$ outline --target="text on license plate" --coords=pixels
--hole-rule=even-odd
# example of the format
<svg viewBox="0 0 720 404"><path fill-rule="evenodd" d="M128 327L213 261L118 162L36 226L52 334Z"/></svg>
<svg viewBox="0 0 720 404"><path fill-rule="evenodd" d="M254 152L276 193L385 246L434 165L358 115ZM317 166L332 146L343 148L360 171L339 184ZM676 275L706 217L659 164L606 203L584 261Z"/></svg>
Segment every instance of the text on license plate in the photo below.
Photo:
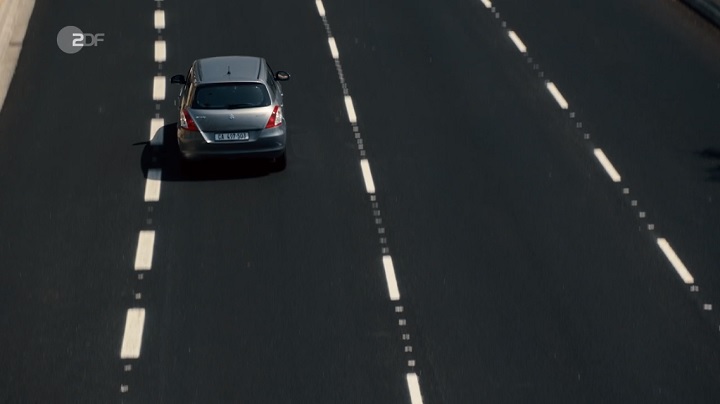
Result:
<svg viewBox="0 0 720 404"><path fill-rule="evenodd" d="M215 136L215 140L218 141L245 140L249 140L249 133L247 132L239 132L235 133L216 133Z"/></svg>

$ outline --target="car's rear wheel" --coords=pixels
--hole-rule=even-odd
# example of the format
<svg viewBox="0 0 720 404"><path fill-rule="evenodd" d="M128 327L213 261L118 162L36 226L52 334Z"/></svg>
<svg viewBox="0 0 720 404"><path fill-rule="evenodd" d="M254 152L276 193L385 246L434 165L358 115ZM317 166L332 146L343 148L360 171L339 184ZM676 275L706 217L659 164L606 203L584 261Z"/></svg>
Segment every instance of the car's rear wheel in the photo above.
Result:
<svg viewBox="0 0 720 404"><path fill-rule="evenodd" d="M190 174L196 169L197 163L194 161L184 157L185 156L180 156L179 159L179 163L180 173L183 174Z"/></svg>
<svg viewBox="0 0 720 404"><path fill-rule="evenodd" d="M283 152L282 156L277 157L271 161L271 164L273 171L277 172L285 170L287 164L286 157L286 152Z"/></svg>

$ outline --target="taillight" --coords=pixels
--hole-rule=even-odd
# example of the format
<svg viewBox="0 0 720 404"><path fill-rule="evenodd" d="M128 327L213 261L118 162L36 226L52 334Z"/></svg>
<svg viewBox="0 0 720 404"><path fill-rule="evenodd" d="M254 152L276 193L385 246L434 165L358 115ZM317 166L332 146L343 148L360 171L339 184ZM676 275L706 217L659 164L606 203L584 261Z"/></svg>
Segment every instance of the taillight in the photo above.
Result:
<svg viewBox="0 0 720 404"><path fill-rule="evenodd" d="M265 128L273 128L279 126L282 122L283 121L282 110L279 106L275 106L271 115L267 123Z"/></svg>
<svg viewBox="0 0 720 404"><path fill-rule="evenodd" d="M185 129L192 131L197 131L199 130L192 118L188 110L187 109L183 109L181 114L180 117L180 126Z"/></svg>

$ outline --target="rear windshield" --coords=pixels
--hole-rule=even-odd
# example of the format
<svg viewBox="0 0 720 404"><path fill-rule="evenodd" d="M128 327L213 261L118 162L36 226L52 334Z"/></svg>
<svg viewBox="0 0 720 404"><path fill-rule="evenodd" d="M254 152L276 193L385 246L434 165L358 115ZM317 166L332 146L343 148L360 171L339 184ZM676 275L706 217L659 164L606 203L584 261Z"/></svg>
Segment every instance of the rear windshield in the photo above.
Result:
<svg viewBox="0 0 720 404"><path fill-rule="evenodd" d="M197 87L192 107L198 109L232 109L261 107L270 105L270 98L267 90L264 84L260 83L224 83L220 84L210 84Z"/></svg>

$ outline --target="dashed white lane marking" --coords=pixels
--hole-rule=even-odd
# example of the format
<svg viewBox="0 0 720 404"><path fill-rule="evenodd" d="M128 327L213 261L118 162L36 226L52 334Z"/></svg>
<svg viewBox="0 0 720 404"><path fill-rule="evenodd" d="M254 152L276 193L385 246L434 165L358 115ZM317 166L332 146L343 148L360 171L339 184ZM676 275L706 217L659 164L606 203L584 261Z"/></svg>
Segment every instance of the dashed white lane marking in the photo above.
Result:
<svg viewBox="0 0 720 404"><path fill-rule="evenodd" d="M369 163L367 159L362 159L360 163L364 181L366 188L367 193L371 194L375 194L375 187L370 168Z"/></svg>
<svg viewBox="0 0 720 404"><path fill-rule="evenodd" d="M155 237L155 231L151 230L144 230L139 232L138 244L136 252L135 264L134 265L135 270L151 270Z"/></svg>
<svg viewBox="0 0 720 404"><path fill-rule="evenodd" d="M141 348L145 317L145 308L130 308L127 312L126 322L120 355L121 359L135 359L139 358Z"/></svg>
<svg viewBox="0 0 720 404"><path fill-rule="evenodd" d="M527 52L527 48L519 37L515 32L511 30L508 33L509 38L511 39L521 53L525 53Z"/></svg>
<svg viewBox="0 0 720 404"><path fill-rule="evenodd" d="M658 245L679 275L686 284L694 284L694 279L693 277L669 244L666 239L662 238L658 238L657 243Z"/></svg>
<svg viewBox="0 0 720 404"><path fill-rule="evenodd" d="M390 255L383 255L383 263L389 294L391 301L397 301L400 299L400 295L395 274L394 266L392 259Z"/></svg>
<svg viewBox="0 0 720 404"><path fill-rule="evenodd" d="M145 202L155 202L159 201L160 197L161 179L161 169L153 168L154 169L149 169L147 175L145 193L144 198Z"/></svg>
<svg viewBox="0 0 720 404"><path fill-rule="evenodd" d="M165 99L166 87L166 76L155 76L153 82L153 100L160 101Z"/></svg>
<svg viewBox="0 0 720 404"><path fill-rule="evenodd" d="M339 59L339 52L334 38L329 36L328 41L331 51L332 56L335 60Z"/></svg>
<svg viewBox="0 0 720 404"><path fill-rule="evenodd" d="M699 288L694 282L694 278L690 272L671 247L666 239L662 238L657 238L657 243L660 248L677 273L686 284L690 285L690 290L694 292L698 292ZM595 147L594 154L614 182L621 182L621 177L612 165L601 149ZM548 90L562 109L568 109L568 103L556 87L552 82L546 81L546 86ZM491 8L491 4L490 0L480 0L487 8ZM651 231L655 229L655 224L649 223L646 228ZM712 310L712 304L704 304L704 310ZM623 188L621 192L625 195L629 195L629 188ZM646 212L640 211L639 218L646 218ZM631 206L637 206L637 200L631 200ZM586 140L590 139L590 134L585 132L584 137ZM578 122L575 127L582 128L582 124ZM535 64L533 68L537 69L539 65ZM570 117L573 118L575 114L571 112ZM528 58L528 62L532 62L532 58ZM543 77L543 73L539 72L540 77ZM494 7L491 11L495 12ZM505 21L502 26L505 27ZM498 13L495 18L498 18Z"/></svg>
<svg viewBox="0 0 720 404"><path fill-rule="evenodd" d="M157 146L163 144L164 132L162 129L164 126L164 118L152 118L150 124L150 131L149 138L151 146Z"/></svg>
<svg viewBox="0 0 720 404"><path fill-rule="evenodd" d="M155 10L154 15L154 27L157 29L164 29L165 27L165 14L163 10Z"/></svg>
<svg viewBox="0 0 720 404"><path fill-rule="evenodd" d="M550 82L547 82L546 86L549 91L559 105L562 109L568 109L568 104L564 97L562 95L557 88L554 83Z"/></svg>
<svg viewBox="0 0 720 404"><path fill-rule="evenodd" d="M422 396L420 391L419 380L417 374L413 373L407 373L407 382L411 400L411 404L423 404Z"/></svg>
<svg viewBox="0 0 720 404"><path fill-rule="evenodd" d="M376 225L380 225L382 221L375 192L375 188L368 160L364 158L365 152L357 123L357 118L342 70L340 59L336 58L335 63L339 79L343 87L344 100L353 131L357 140L361 158L360 162L366 189L370 196ZM383 263L389 293L391 301L400 301L400 295L392 259L390 255L386 237L380 237L379 241L382 247ZM418 378L414 371L407 375L407 382L413 404L422 404L422 397L420 391ZM325 26L331 50L335 58L334 48L338 47L334 40L321 0L316 0L317 8ZM408 342L411 335L403 329L402 338L406 353L412 353L412 347ZM416 363L414 359L407 360L407 366L414 370ZM406 319L399 319L400 328L406 326ZM385 233L385 227L377 227L379 235ZM403 306L395 306L396 313L403 312Z"/></svg>
<svg viewBox="0 0 720 404"><path fill-rule="evenodd" d="M621 181L621 177L604 153L600 148L595 148L594 153L596 157L607 173L613 181L617 183Z"/></svg>
<svg viewBox="0 0 720 404"><path fill-rule="evenodd" d="M163 40L157 40L156 42L155 40L154 51L154 57L156 62L165 62L166 60L166 42Z"/></svg>
<svg viewBox="0 0 720 404"><path fill-rule="evenodd" d="M318 12L321 17L325 17L325 11L324 6L321 0L316 0L316 6L318 10Z"/></svg>
<svg viewBox="0 0 720 404"><path fill-rule="evenodd" d="M348 116L350 123L354 124L357 123L357 119L351 96L347 95L344 98L345 105L347 110Z"/></svg>

